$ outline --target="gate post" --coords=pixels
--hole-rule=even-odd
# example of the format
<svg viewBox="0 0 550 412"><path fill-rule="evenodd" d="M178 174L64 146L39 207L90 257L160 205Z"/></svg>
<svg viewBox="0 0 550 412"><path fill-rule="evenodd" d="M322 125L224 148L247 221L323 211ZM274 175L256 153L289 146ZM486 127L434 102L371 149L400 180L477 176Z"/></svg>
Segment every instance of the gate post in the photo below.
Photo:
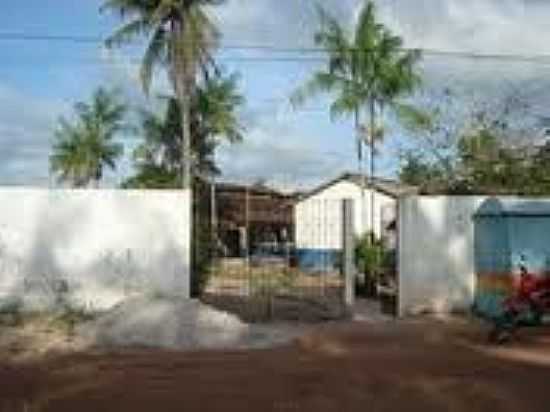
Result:
<svg viewBox="0 0 550 412"><path fill-rule="evenodd" d="M355 248L353 224L354 218L354 204L352 199L344 199L342 203L342 244L343 264L344 286L344 302L346 310L350 310L354 303L355 291L355 275L354 252L354 248Z"/></svg>

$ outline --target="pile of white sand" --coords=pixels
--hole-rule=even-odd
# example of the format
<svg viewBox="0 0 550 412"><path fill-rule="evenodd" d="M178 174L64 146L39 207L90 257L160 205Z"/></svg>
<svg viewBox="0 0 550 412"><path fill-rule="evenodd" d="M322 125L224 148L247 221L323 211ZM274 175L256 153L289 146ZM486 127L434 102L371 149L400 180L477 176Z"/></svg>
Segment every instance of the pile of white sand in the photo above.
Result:
<svg viewBox="0 0 550 412"><path fill-rule="evenodd" d="M267 347L288 342L300 334L301 329L295 326L283 326L277 327L245 324L236 316L219 311L196 300L148 298L137 298L125 302L94 320L78 326L77 334L92 344L105 347L151 347L182 350L189 349L218 349Z"/></svg>

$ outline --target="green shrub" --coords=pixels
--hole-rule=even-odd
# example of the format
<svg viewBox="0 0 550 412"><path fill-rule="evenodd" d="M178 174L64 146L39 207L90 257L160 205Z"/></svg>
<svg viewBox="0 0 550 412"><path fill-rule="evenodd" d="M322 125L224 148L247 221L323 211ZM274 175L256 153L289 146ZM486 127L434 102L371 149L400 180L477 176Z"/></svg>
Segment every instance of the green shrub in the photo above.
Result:
<svg viewBox="0 0 550 412"><path fill-rule="evenodd" d="M204 229L204 225L196 225L194 229L198 231L194 233L193 239L192 256L191 296L196 297L200 297L204 291L209 281L212 272L213 254L213 243L209 231Z"/></svg>
<svg viewBox="0 0 550 412"><path fill-rule="evenodd" d="M381 271L383 267L386 252L382 241L373 238L372 234L366 234L357 241L355 249L355 263L358 271L368 276L372 276Z"/></svg>
<svg viewBox="0 0 550 412"><path fill-rule="evenodd" d="M209 281L212 271L213 258L215 257L215 240L213 236L210 218L210 186L199 180L194 182L193 199L193 224L192 228L191 261L192 268L191 279L191 296L197 298L202 295Z"/></svg>
<svg viewBox="0 0 550 412"><path fill-rule="evenodd" d="M395 251L386 249L382 241L375 238L370 234L366 234L357 241L355 249L355 262L359 275L356 285L358 294L374 298L377 294L377 286L383 274L388 272L388 269L395 267Z"/></svg>
<svg viewBox="0 0 550 412"><path fill-rule="evenodd" d="M272 297L282 293L291 293L296 284L297 278L296 272L287 270L276 271L255 272L251 273L250 280L250 285L253 296Z"/></svg>

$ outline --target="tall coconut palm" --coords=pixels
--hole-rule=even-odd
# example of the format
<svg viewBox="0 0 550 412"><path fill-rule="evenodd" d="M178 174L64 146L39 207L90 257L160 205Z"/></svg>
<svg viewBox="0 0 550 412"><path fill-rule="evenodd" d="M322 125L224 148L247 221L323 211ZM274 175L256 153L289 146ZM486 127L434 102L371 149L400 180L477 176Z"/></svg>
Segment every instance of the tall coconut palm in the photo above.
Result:
<svg viewBox="0 0 550 412"><path fill-rule="evenodd" d="M359 149L359 162L362 163L361 146L366 145L370 150L370 182L371 189L370 212L370 231L374 233L375 227L374 213L375 209L374 181L375 171L376 144L384 137L383 123L385 111L392 110L398 119L421 117L420 112L413 107L403 102L402 98L412 93L420 83L420 78L416 71L417 63L421 57L419 51L404 49L402 39L376 20L376 10L373 1L366 1L360 13L353 34L349 35L336 19L320 8L320 17L321 27L315 38L316 44L328 52L328 63L324 69L317 71L309 81L293 95L292 100L298 106L317 93L326 93L335 96L330 108L331 117L355 114ZM366 126L361 124L360 116L364 111L368 119Z"/></svg>
<svg viewBox="0 0 550 412"><path fill-rule="evenodd" d="M50 159L50 167L52 172L57 175L58 181L67 183L74 187L83 187L93 183L97 186L103 176L105 167L116 169L116 162L123 153L123 146L114 140L115 136L125 127L123 122L126 111L126 106L119 102L115 94L100 88L94 92L91 103L80 102L75 105L76 119L72 123L62 118L57 129Z"/></svg>
<svg viewBox="0 0 550 412"><path fill-rule="evenodd" d="M212 62L210 53L216 46L220 34L204 12L204 6L221 4L225 0L106 0L101 9L116 12L126 22L105 41L108 47L119 46L138 37L145 36L149 37L149 42L142 60L141 77L144 92L148 94L154 69L159 66L166 68L176 97L179 102L182 129L181 160L183 166L181 170L181 181L184 188L191 187L191 102L199 71L208 69Z"/></svg>

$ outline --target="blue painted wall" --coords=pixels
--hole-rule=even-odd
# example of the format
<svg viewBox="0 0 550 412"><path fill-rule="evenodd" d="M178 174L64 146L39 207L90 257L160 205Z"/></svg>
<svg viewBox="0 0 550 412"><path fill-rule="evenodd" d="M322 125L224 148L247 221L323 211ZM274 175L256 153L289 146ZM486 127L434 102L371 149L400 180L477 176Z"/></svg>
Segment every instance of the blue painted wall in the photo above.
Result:
<svg viewBox="0 0 550 412"><path fill-rule="evenodd" d="M339 270L341 265L341 260L342 254L341 250L333 249L298 249L297 251L298 263L299 267L302 271L311 273L316 272Z"/></svg>
<svg viewBox="0 0 550 412"><path fill-rule="evenodd" d="M490 199L482 205L475 217L475 257L477 280L477 287L474 308L476 312L485 317L494 318L502 315L502 304L505 299L514 293L518 283L521 263L526 266L529 273L539 276L548 276L550 272L550 202L534 201L501 201L494 199Z"/></svg>

